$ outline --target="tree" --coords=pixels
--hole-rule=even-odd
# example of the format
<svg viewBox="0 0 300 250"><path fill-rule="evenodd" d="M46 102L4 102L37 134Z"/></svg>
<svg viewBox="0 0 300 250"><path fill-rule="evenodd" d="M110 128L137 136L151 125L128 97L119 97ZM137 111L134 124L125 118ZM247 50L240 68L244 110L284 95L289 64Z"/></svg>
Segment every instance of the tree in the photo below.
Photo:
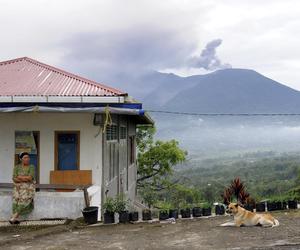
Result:
<svg viewBox="0 0 300 250"><path fill-rule="evenodd" d="M179 184L173 184L171 188L167 190L168 194L168 198L170 203L172 204L173 208L181 208L179 207L183 204L191 204L198 203L202 200L201 199L200 191L193 187L187 187L183 185Z"/></svg>
<svg viewBox="0 0 300 250"><path fill-rule="evenodd" d="M150 208L156 203L158 199L158 195L157 191L155 191L150 185L146 185L141 188L140 188L139 192L144 201L149 208Z"/></svg>
<svg viewBox="0 0 300 250"><path fill-rule="evenodd" d="M179 144L176 140L164 141L166 142L160 140L154 141L153 136L154 138L155 129L154 127L144 126L139 126L137 131L138 163L138 170L137 187L140 188L147 187L151 186L153 190L159 191L165 188L171 184L169 180L169 176L173 174L173 166L179 163L184 161L187 153L179 148Z"/></svg>

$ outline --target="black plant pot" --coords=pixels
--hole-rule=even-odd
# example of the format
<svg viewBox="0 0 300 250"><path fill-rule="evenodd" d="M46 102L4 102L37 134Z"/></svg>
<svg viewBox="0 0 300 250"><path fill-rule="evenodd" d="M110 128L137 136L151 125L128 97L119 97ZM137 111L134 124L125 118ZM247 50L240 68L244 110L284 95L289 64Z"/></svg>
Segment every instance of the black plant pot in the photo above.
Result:
<svg viewBox="0 0 300 250"><path fill-rule="evenodd" d="M191 212L190 208L185 208L187 209L181 209L180 211L182 218L190 218L191 216Z"/></svg>
<svg viewBox="0 0 300 250"><path fill-rule="evenodd" d="M205 216L210 216L211 214L211 208L202 208L202 215Z"/></svg>
<svg viewBox="0 0 300 250"><path fill-rule="evenodd" d="M287 208L288 203L285 201L283 201L282 204L282 209L284 210L288 209Z"/></svg>
<svg viewBox="0 0 300 250"><path fill-rule="evenodd" d="M253 212L255 207L254 204L247 204L243 207L247 210Z"/></svg>
<svg viewBox="0 0 300 250"><path fill-rule="evenodd" d="M297 201L293 200L289 200L288 203L288 208L291 209L297 209Z"/></svg>
<svg viewBox="0 0 300 250"><path fill-rule="evenodd" d="M119 213L119 223L128 223L129 221L129 215L128 211L122 211L120 212Z"/></svg>
<svg viewBox="0 0 300 250"><path fill-rule="evenodd" d="M159 214L159 220L165 220L169 219L169 212L167 211L160 211Z"/></svg>
<svg viewBox="0 0 300 250"><path fill-rule="evenodd" d="M139 219L139 214L136 210L135 212L131 212L129 215L129 220L132 221L138 221Z"/></svg>
<svg viewBox="0 0 300 250"><path fill-rule="evenodd" d="M256 206L256 212L265 212L265 203L257 203Z"/></svg>
<svg viewBox="0 0 300 250"><path fill-rule="evenodd" d="M104 213L104 224L111 224L115 222L114 215L114 213L112 212L108 212Z"/></svg>
<svg viewBox="0 0 300 250"><path fill-rule="evenodd" d="M178 217L178 210L176 209L170 209L169 212L169 218L173 218L177 219Z"/></svg>
<svg viewBox="0 0 300 250"><path fill-rule="evenodd" d="M193 217L198 217L202 216L202 209L199 207L194 207L192 210Z"/></svg>
<svg viewBox="0 0 300 250"><path fill-rule="evenodd" d="M274 203L276 204L276 210L283 210L283 203L279 201L278 201Z"/></svg>
<svg viewBox="0 0 300 250"><path fill-rule="evenodd" d="M151 211L149 210L145 211L143 211L142 214L142 218L144 221L151 220L152 220L152 218Z"/></svg>
<svg viewBox="0 0 300 250"><path fill-rule="evenodd" d="M84 219L87 224L93 224L97 223L98 217L98 207L94 206L89 206L91 207L87 207L82 210L82 212Z"/></svg>
<svg viewBox="0 0 300 250"><path fill-rule="evenodd" d="M216 215L224 215L225 213L225 207L222 205L216 205L215 207L215 211Z"/></svg>
<svg viewBox="0 0 300 250"><path fill-rule="evenodd" d="M273 211L277 210L277 207L276 202L267 202L267 210L269 211Z"/></svg>

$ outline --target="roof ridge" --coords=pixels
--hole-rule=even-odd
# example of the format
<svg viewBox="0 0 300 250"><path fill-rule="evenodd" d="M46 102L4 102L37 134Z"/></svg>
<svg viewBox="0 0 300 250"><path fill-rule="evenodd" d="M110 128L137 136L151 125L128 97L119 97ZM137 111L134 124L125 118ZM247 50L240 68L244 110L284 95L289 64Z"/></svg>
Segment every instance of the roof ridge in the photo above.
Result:
<svg viewBox="0 0 300 250"><path fill-rule="evenodd" d="M103 89L104 89L113 93L115 92L119 94L120 95L126 95L128 94L118 89L113 88L106 85L80 76L73 73L69 72L66 71L53 66L49 65L28 57L20 57L18 58L17 58L0 62L0 66L3 65L13 63L24 60L36 65L66 76L68 77L72 77L84 82L87 84L92 85L98 88Z"/></svg>

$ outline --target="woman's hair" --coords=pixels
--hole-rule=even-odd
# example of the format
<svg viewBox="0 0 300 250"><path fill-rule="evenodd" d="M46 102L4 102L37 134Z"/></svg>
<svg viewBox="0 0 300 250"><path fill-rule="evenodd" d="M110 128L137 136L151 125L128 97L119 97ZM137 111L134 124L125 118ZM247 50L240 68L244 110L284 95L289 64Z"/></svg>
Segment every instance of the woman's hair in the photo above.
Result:
<svg viewBox="0 0 300 250"><path fill-rule="evenodd" d="M26 155L30 156L29 155L29 153L25 152L21 152L19 155L20 160L21 159Z"/></svg>

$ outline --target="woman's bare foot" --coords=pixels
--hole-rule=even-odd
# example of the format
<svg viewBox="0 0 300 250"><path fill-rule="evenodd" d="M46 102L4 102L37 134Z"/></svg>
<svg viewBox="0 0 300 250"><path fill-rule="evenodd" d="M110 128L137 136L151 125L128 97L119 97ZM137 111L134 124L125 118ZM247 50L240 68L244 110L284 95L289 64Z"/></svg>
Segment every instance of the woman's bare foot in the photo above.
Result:
<svg viewBox="0 0 300 250"><path fill-rule="evenodd" d="M9 221L10 224L20 224L20 221L18 220L19 214L17 213L15 213Z"/></svg>

